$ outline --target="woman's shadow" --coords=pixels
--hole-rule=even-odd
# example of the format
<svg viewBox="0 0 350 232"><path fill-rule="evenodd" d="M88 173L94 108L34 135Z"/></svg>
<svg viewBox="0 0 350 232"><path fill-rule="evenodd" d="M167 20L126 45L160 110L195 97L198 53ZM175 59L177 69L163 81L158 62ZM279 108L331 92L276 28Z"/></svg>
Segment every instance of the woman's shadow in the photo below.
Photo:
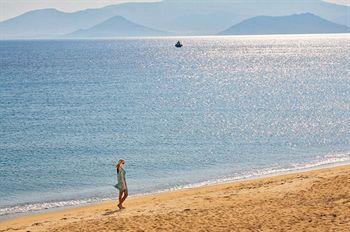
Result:
<svg viewBox="0 0 350 232"><path fill-rule="evenodd" d="M103 216L108 216L118 212L119 211L121 210L116 209L118 210L106 210L106 212L101 215Z"/></svg>

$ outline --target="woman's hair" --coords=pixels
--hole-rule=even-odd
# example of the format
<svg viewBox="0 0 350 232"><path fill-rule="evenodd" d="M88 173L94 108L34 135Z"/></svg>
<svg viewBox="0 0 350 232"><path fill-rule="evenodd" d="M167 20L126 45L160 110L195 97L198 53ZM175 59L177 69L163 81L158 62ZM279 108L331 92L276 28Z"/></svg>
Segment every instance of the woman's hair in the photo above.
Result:
<svg viewBox="0 0 350 232"><path fill-rule="evenodd" d="M116 166L117 172L118 173L119 173L120 165L125 162L123 159L120 159L117 164Z"/></svg>

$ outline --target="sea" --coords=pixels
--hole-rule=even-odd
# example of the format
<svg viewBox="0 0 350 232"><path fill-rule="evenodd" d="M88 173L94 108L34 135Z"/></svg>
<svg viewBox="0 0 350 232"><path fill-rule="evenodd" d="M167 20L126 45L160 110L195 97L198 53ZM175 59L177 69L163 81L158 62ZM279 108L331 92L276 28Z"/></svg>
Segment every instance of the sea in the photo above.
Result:
<svg viewBox="0 0 350 232"><path fill-rule="evenodd" d="M117 181L114 164L120 159L124 159L129 195L133 196L231 181L350 162L350 34L330 35L219 36L197 37L137 38L90 40L0 40L0 218L4 218L46 210L89 204L109 199L117 199L118 193L113 186ZM181 49L173 46L180 39L184 45Z"/></svg>

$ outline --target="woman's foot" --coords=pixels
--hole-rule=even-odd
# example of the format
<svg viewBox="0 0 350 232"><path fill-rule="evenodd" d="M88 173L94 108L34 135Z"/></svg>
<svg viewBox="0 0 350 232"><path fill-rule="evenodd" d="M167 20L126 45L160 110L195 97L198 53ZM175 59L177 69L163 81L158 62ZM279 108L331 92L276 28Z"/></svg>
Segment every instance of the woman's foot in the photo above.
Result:
<svg viewBox="0 0 350 232"><path fill-rule="evenodd" d="M121 209L125 209L125 207L124 207L120 204L118 204L118 208Z"/></svg>

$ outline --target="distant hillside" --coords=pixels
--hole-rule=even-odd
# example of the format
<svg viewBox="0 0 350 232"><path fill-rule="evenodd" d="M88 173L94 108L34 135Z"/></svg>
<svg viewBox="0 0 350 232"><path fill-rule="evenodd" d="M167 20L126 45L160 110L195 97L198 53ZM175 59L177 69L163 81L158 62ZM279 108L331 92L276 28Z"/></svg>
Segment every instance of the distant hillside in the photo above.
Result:
<svg viewBox="0 0 350 232"><path fill-rule="evenodd" d="M309 12L332 22L343 25L350 26L350 22L349 17L350 7L338 5L318 0L251 0L247 1L229 0L202 0L198 1L178 0L164 0L155 2L132 2L108 6L96 9L90 9L69 13L58 11L54 9L44 9L31 11L11 19L0 22L0 38L56 38L76 31L81 29L85 30L115 16L121 16L137 24L158 30L170 32L181 35L200 35L215 34L231 26L249 18L261 15L275 16L297 14L305 12Z"/></svg>
<svg viewBox="0 0 350 232"><path fill-rule="evenodd" d="M242 19L250 18L250 16L247 16L236 14L224 12L218 12L220 13L202 14L190 13L182 15L174 19L164 22L162 22L168 26L163 26L164 28L168 27L171 31L179 32L183 35L202 35L215 34L219 31L221 31L227 28L232 25L232 22L238 22L244 20Z"/></svg>
<svg viewBox="0 0 350 232"><path fill-rule="evenodd" d="M219 33L221 35L247 35L280 34L310 34L333 33L350 33L350 28L345 26L334 23L319 17L313 14L309 13L305 13L303 14L297 14L286 16L275 17L269 16L260 16L251 18L243 21Z"/></svg>
<svg viewBox="0 0 350 232"><path fill-rule="evenodd" d="M62 12L55 9L43 9L41 10L36 10L28 12L19 16L0 23L0 38L48 38L63 35L74 31L78 29L85 29L97 24L115 15L109 12L102 12L97 9L92 9L71 13Z"/></svg>
<svg viewBox="0 0 350 232"><path fill-rule="evenodd" d="M146 27L132 22L120 16L116 16L107 20L88 29L84 30L79 30L69 34L64 37L71 38L96 38L117 37L123 37L146 36L155 36L166 35L167 33L165 32Z"/></svg>

